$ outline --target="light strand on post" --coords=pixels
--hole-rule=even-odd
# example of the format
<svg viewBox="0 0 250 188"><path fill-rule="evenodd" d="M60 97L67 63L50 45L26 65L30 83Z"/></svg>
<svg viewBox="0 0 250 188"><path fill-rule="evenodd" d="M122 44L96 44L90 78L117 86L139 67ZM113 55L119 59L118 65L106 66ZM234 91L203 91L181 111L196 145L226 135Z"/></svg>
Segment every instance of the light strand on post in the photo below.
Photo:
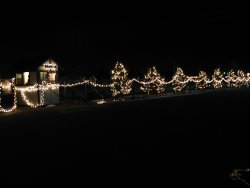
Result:
<svg viewBox="0 0 250 188"><path fill-rule="evenodd" d="M35 90L36 92L39 91L37 92L41 91L40 100L41 101L37 104L33 104L27 97L25 93L26 92L34 92L32 91L28 91L22 90L20 91L21 93L22 98L24 102L25 102L27 106L34 108L37 108L44 105L44 96L45 90L47 90L49 88L45 82L43 82L42 85L38 85L40 86L36 89Z"/></svg>
<svg viewBox="0 0 250 188"><path fill-rule="evenodd" d="M15 82L15 78L12 78L11 84L12 92L13 90L14 99L13 103L14 103L12 107L8 109L3 108L1 104L2 100L1 102L2 98L1 100L2 90L2 82L0 85L0 112L7 113L14 111L17 107L17 102L16 93Z"/></svg>

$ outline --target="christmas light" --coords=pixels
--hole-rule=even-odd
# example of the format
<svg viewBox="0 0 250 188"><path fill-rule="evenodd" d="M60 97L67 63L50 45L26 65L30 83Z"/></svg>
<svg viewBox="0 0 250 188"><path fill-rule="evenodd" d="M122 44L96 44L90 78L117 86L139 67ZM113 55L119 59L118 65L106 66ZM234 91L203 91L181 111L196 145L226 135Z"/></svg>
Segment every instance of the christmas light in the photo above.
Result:
<svg viewBox="0 0 250 188"><path fill-rule="evenodd" d="M120 96L125 95L130 93L131 89L132 80L131 82L127 77L128 77L128 73L123 64L119 62L117 62L114 68L111 72L111 78L112 82L113 82L111 86L112 96Z"/></svg>
<svg viewBox="0 0 250 188"><path fill-rule="evenodd" d="M1 102L2 98L1 100L2 92L2 82L0 80L0 113L1 111Z"/></svg>
<svg viewBox="0 0 250 188"><path fill-rule="evenodd" d="M14 103L12 107L8 109L3 108L1 105L2 99L1 100L2 90L2 82L0 85L0 112L7 113L14 111L17 107L17 103L16 92L15 83L14 85L15 81L15 78L12 78L11 85L12 91L13 89L14 97Z"/></svg>
<svg viewBox="0 0 250 188"><path fill-rule="evenodd" d="M95 80L91 79L93 80L84 80L84 81L71 84L53 84L44 82L41 84L36 84L32 86L28 86L22 87L21 86L17 87L17 91L20 91L21 93L22 98L28 107L29 106L33 108L36 108L44 105L44 92L48 90L55 90L60 88L61 87L67 88L81 86L86 84L90 85L94 87L99 87L104 88L111 87L110 85L104 84L97 84ZM41 93L40 104L33 104L28 98L25 93L28 92L28 93L33 92L38 92L36 91L41 91Z"/></svg>
<svg viewBox="0 0 250 188"><path fill-rule="evenodd" d="M227 86L230 87L238 87L236 82L237 78L237 76L234 71L235 70L230 70L227 74L225 78L226 78L227 82Z"/></svg>
<svg viewBox="0 0 250 188"><path fill-rule="evenodd" d="M242 70L238 70L237 72L237 76L238 78L236 82L236 83L238 87L243 87L241 86L247 85L245 81L245 74Z"/></svg>
<svg viewBox="0 0 250 188"><path fill-rule="evenodd" d="M246 76L245 80L246 78L246 85L248 88L250 81L250 73L247 73Z"/></svg>
<svg viewBox="0 0 250 188"><path fill-rule="evenodd" d="M107 102L103 99L99 101L97 101L97 104L103 104Z"/></svg>
<svg viewBox="0 0 250 188"><path fill-rule="evenodd" d="M208 82L209 84L209 78L207 76L206 72L202 71L200 71L198 77L197 77L193 79L197 81L195 82L196 86L196 89L204 89L208 87L209 86Z"/></svg>
<svg viewBox="0 0 250 188"><path fill-rule="evenodd" d="M173 84L173 89L175 92L180 91L181 91L187 86L188 80L187 76L184 73L182 69L178 67L176 72L174 76L173 75L173 79L172 86Z"/></svg>
<svg viewBox="0 0 250 188"><path fill-rule="evenodd" d="M21 90L21 94L22 98L25 102L27 106L29 106L33 108L36 108L44 105L44 95L45 89L49 88L49 87L44 85L47 83L43 82L41 86L38 86L40 87L36 90L35 91L41 90L40 101L40 103L36 104L34 104L31 102L30 101L25 94L25 92L34 92L31 90L29 91Z"/></svg>
<svg viewBox="0 0 250 188"><path fill-rule="evenodd" d="M164 78L161 78L161 76L158 72L155 67L151 67L148 72L144 77L144 82L141 87L141 89L145 92L149 94L155 94L163 92L165 89L164 82L165 84Z"/></svg>
<svg viewBox="0 0 250 188"><path fill-rule="evenodd" d="M221 88L222 86L223 76L220 70L220 68L214 70L214 74L212 75L213 81L213 85L215 89Z"/></svg>
<svg viewBox="0 0 250 188"><path fill-rule="evenodd" d="M175 92L180 91L186 88L187 89L190 83L195 83L197 89L204 89L211 85L216 89L223 87L223 83L226 83L227 87L241 87L245 86L248 87L250 83L250 73L245 74L242 70L238 70L236 75L233 70L232 70L227 73L225 71L226 76L224 77L219 68L214 70L211 81L207 76L206 72L202 71L199 72L198 76L186 76L181 68L178 68L175 74L170 81L165 81L157 71L155 67L151 68L145 76L143 80L135 79L128 80L128 73L123 64L117 62L114 69L112 70L111 74L112 83L108 84L100 84L96 83L96 79L94 78L87 80L80 81L75 83L67 84L55 84L43 82L42 84L36 84L32 86L20 86L18 87L14 85L14 78L10 86L4 85L0 82L0 112L6 112L13 111L16 107L16 92L20 92L23 99L28 106L35 108L39 107L44 105L44 92L48 90L56 90L61 87L68 88L80 86L87 85L94 87L106 88L110 88L113 96L122 96L131 93L131 85L135 82L141 84L141 89L145 92L149 94L154 93L159 93L165 90L165 87L168 85L172 86ZM2 90L8 91L10 87L13 88L14 94L14 106L10 109L3 109L1 105L1 96ZM28 98L26 94L33 92L38 92L39 90L41 93L40 100L40 104L32 104ZM96 102L101 105L104 101L103 100Z"/></svg>

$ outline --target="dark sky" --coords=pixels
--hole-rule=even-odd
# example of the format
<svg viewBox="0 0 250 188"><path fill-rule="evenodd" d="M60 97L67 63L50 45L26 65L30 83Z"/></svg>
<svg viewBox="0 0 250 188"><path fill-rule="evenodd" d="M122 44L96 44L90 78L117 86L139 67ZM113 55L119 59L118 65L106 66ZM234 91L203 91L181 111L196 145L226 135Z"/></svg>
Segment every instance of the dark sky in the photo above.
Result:
<svg viewBox="0 0 250 188"><path fill-rule="evenodd" d="M5 9L1 12L0 51L1 63L0 73L5 72L15 64L25 58L50 57L55 58L64 71L78 71L87 76L89 76L93 74L100 78L109 76L110 70L118 59L122 61L129 70L132 76L141 76L152 65L157 66L162 73L168 77L172 75L173 69L173 65L183 67L188 74L195 74L198 70L203 69L209 71L217 67L221 67L226 69L235 68L243 68L250 71L249 44L249 31L248 27L249 21L247 15L239 9L213 8L196 8L190 9L169 7L161 9L147 10L142 11L135 9L131 12L130 9L98 9L92 8L88 11L88 7L81 7L76 8L50 9L32 9L32 11L25 9L14 11L10 9Z"/></svg>

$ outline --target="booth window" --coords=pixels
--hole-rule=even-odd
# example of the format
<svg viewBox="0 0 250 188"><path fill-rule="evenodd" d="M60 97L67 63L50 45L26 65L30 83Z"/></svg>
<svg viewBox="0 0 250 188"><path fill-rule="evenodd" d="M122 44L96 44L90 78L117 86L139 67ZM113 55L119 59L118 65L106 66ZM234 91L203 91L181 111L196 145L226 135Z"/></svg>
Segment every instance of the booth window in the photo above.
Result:
<svg viewBox="0 0 250 188"><path fill-rule="evenodd" d="M21 73L17 73L16 76L16 85L22 85L23 83L23 77Z"/></svg>
<svg viewBox="0 0 250 188"><path fill-rule="evenodd" d="M46 72L40 72L40 80L43 81L47 81L48 79L48 73Z"/></svg>
<svg viewBox="0 0 250 188"><path fill-rule="evenodd" d="M24 77L23 82L24 80L24 85L29 85L30 79L30 77L29 72L24 72L23 75L23 79Z"/></svg>

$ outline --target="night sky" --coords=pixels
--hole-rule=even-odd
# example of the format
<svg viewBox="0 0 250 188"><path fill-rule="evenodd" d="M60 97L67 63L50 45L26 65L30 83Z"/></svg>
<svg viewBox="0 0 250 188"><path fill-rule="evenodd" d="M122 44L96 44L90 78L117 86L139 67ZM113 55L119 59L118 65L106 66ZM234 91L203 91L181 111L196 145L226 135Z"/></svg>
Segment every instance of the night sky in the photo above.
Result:
<svg viewBox="0 0 250 188"><path fill-rule="evenodd" d="M109 78L111 69L117 60L122 61L128 69L131 77L135 77L142 76L150 66L155 65L167 78L172 76L174 67L181 66L187 74L194 75L201 69L210 72L215 68L220 67L226 70L233 68L237 69L240 68L250 72L249 57L249 32L247 15L239 9L213 8L183 8L167 6L161 9L147 10L141 11L135 8L133 11L125 8L121 9L117 8L99 9L84 7L66 7L61 8L57 7L50 8L46 7L37 9L21 9L17 11L7 8L1 11L0 51L1 63L0 73L6 76L12 67L23 59L45 57L52 57L59 63L62 72L66 74L75 73L87 76L95 75L98 78Z"/></svg>

